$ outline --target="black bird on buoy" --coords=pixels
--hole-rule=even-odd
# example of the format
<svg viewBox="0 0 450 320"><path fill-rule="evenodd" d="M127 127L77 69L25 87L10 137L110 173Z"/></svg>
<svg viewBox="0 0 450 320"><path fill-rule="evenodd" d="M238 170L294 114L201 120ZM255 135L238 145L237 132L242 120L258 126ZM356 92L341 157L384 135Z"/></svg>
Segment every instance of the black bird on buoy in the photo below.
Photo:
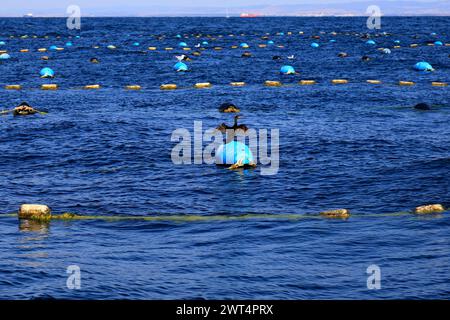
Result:
<svg viewBox="0 0 450 320"><path fill-rule="evenodd" d="M229 126L224 123L220 124L216 129L223 133L226 133L226 130L235 130L233 131L241 130L244 132L245 132L249 129L248 128L245 124L242 124L238 125L238 119L242 118L240 117L242 116L236 115L234 118L234 124L233 126Z"/></svg>

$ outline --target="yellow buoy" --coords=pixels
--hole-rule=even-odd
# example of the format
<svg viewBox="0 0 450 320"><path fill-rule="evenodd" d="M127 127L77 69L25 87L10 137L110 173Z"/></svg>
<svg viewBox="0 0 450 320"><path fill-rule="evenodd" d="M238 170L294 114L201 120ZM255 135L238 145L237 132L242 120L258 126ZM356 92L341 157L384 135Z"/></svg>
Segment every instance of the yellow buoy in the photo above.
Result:
<svg viewBox="0 0 450 320"><path fill-rule="evenodd" d="M148 47L148 50L153 51L157 50L157 48L155 47Z"/></svg>
<svg viewBox="0 0 450 320"><path fill-rule="evenodd" d="M51 217L51 210L48 206L44 205L36 204L22 204L18 212L18 215L19 219L24 219L45 220L49 220Z"/></svg>
<svg viewBox="0 0 450 320"><path fill-rule="evenodd" d="M450 46L450 43L445 43L445 46Z"/></svg>
<svg viewBox="0 0 450 320"><path fill-rule="evenodd" d="M245 82L231 82L230 85L233 86L245 86Z"/></svg>
<svg viewBox="0 0 450 320"><path fill-rule="evenodd" d="M183 49L184 51L188 51L192 49L188 47L184 47Z"/></svg>
<svg viewBox="0 0 450 320"><path fill-rule="evenodd" d="M417 47L420 45L416 44L410 44L410 47Z"/></svg>
<svg viewBox="0 0 450 320"><path fill-rule="evenodd" d="M350 215L350 213L348 209L338 209L334 210L326 211L320 213L320 215L325 217L332 218L348 218Z"/></svg>
<svg viewBox="0 0 450 320"><path fill-rule="evenodd" d="M235 45L234 45L230 47L233 49L237 49L239 47Z"/></svg>
<svg viewBox="0 0 450 320"><path fill-rule="evenodd" d="M22 86L21 88L21 85L7 85L6 84L5 89L10 90L21 90Z"/></svg>
<svg viewBox="0 0 450 320"><path fill-rule="evenodd" d="M96 84L92 85L88 85L84 86L84 89L88 89L86 90L93 89L100 89L100 85L99 84Z"/></svg>
<svg viewBox="0 0 450 320"><path fill-rule="evenodd" d="M439 204L430 204L432 205L428 205L420 206L415 208L414 213L419 214L426 214L437 213L445 211L443 205Z"/></svg>
<svg viewBox="0 0 450 320"><path fill-rule="evenodd" d="M401 46L395 46L392 48L397 49L401 48Z"/></svg>
<svg viewBox="0 0 450 320"><path fill-rule="evenodd" d="M29 52L29 49L21 49L20 52L23 53Z"/></svg>
<svg viewBox="0 0 450 320"><path fill-rule="evenodd" d="M45 48L40 48L39 47L38 52L45 52L48 50Z"/></svg>
<svg viewBox="0 0 450 320"><path fill-rule="evenodd" d="M140 90L141 88L141 86L139 85L127 85L126 88L128 90Z"/></svg>
<svg viewBox="0 0 450 320"><path fill-rule="evenodd" d="M62 51L65 49L63 48L58 47L57 49L56 47L56 51Z"/></svg>
<svg viewBox="0 0 450 320"><path fill-rule="evenodd" d="M379 80L367 80L367 83L372 84L380 84L383 83Z"/></svg>
<svg viewBox="0 0 450 320"><path fill-rule="evenodd" d="M0 54L3 54L9 52L6 50L0 50Z"/></svg>
<svg viewBox="0 0 450 320"><path fill-rule="evenodd" d="M442 86L447 86L448 84L444 82L432 82L432 86L439 86L444 87Z"/></svg>
<svg viewBox="0 0 450 320"><path fill-rule="evenodd" d="M171 47L166 47L165 50L168 51L173 50L173 48Z"/></svg>
<svg viewBox="0 0 450 320"><path fill-rule="evenodd" d="M196 88L208 88L212 86L211 83L207 82L203 83L197 83L193 86Z"/></svg>
<svg viewBox="0 0 450 320"><path fill-rule="evenodd" d="M334 84L347 84L348 82L348 80L344 79L333 79L331 82Z"/></svg>
<svg viewBox="0 0 450 320"><path fill-rule="evenodd" d="M175 84L162 84L160 87L161 90L172 90L177 89L177 85Z"/></svg>
<svg viewBox="0 0 450 320"><path fill-rule="evenodd" d="M314 80L302 80L298 83L301 85L311 85L316 84L316 81Z"/></svg>
<svg viewBox="0 0 450 320"><path fill-rule="evenodd" d="M265 86L276 87L278 87L282 85L281 82L277 81L268 81L270 80L264 82Z"/></svg>
<svg viewBox="0 0 450 320"><path fill-rule="evenodd" d="M411 81L399 81L399 85L402 86L413 86L415 83Z"/></svg>
<svg viewBox="0 0 450 320"><path fill-rule="evenodd" d="M214 47L214 50L219 51L223 49L222 47Z"/></svg>
<svg viewBox="0 0 450 320"><path fill-rule="evenodd" d="M426 45L430 46L434 46L434 43L429 43Z"/></svg>
<svg viewBox="0 0 450 320"><path fill-rule="evenodd" d="M56 84L43 84L41 87L42 90L56 90L58 89L58 85Z"/></svg>

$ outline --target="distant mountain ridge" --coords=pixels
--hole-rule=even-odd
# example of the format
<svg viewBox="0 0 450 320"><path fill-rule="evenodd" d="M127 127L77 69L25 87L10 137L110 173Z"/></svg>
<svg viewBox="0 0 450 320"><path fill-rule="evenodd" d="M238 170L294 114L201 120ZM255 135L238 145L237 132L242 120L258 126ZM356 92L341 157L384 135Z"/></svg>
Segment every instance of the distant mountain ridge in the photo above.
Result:
<svg viewBox="0 0 450 320"><path fill-rule="evenodd" d="M192 6L179 7L161 5L157 6L152 5L128 6L108 6L96 5L94 1L91 6L82 6L82 16L86 17L99 16L133 16L137 17L156 16L221 16L225 17L227 14L231 16L238 16L242 13L254 13L265 16L367 16L366 9L372 5L378 5L381 9L382 14L386 16L418 16L422 15L431 16L450 16L450 0L422 1L417 0L405 1L394 1L384 0L356 2L350 0L342 3L316 3L312 2L305 4L286 5L280 4L271 5L263 4L256 6L244 6L226 7L223 3L219 6L198 7ZM1 11L0 16L22 16L28 12L33 12L34 16L39 17L45 17L49 16L62 17L66 15L64 6L58 5L62 7L55 7L51 9L44 9L38 6L35 8L27 8L25 13L19 8L10 9L9 12Z"/></svg>

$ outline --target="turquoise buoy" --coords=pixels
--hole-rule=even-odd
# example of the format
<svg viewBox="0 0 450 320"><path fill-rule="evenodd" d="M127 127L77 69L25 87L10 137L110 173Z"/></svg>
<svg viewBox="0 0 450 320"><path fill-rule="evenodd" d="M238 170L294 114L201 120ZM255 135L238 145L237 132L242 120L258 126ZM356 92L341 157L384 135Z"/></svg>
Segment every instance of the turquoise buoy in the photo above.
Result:
<svg viewBox="0 0 450 320"><path fill-rule="evenodd" d="M318 43L314 42L312 44L311 42L311 47L314 48L318 48L320 45Z"/></svg>
<svg viewBox="0 0 450 320"><path fill-rule="evenodd" d="M266 43L269 45L273 45L274 43L274 41L270 40Z"/></svg>
<svg viewBox="0 0 450 320"><path fill-rule="evenodd" d="M437 41L433 43L435 44L433 45L439 46L443 46L443 42L439 41Z"/></svg>
<svg viewBox="0 0 450 320"><path fill-rule="evenodd" d="M203 41L202 44L203 45L205 46L209 44L208 41Z"/></svg>
<svg viewBox="0 0 450 320"><path fill-rule="evenodd" d="M285 65L281 67L280 72L280 73L288 75L291 74L295 74L295 70L292 66L288 65Z"/></svg>
<svg viewBox="0 0 450 320"><path fill-rule="evenodd" d="M414 69L418 71L434 71L433 67L427 62L423 61L421 62L419 62L414 65Z"/></svg>
<svg viewBox="0 0 450 320"><path fill-rule="evenodd" d="M6 43L4 41L0 41L0 45L5 45Z"/></svg>
<svg viewBox="0 0 450 320"><path fill-rule="evenodd" d="M242 143L237 141L232 141L228 143L220 145L216 152L216 157L215 155L217 165L232 165L240 161L241 161L242 165L249 165L254 163L253 155L249 147Z"/></svg>
<svg viewBox="0 0 450 320"><path fill-rule="evenodd" d="M185 42L181 42L177 45L180 47L187 47L187 43Z"/></svg>
<svg viewBox="0 0 450 320"><path fill-rule="evenodd" d="M55 51L59 48L55 45L51 45L53 46L50 46L49 50L54 51Z"/></svg>
<svg viewBox="0 0 450 320"><path fill-rule="evenodd" d="M371 45L376 45L376 42L373 40L368 40L366 43L366 44Z"/></svg>
<svg viewBox="0 0 450 320"><path fill-rule="evenodd" d="M249 45L246 43L241 43L240 46L242 48L249 48Z"/></svg>
<svg viewBox="0 0 450 320"><path fill-rule="evenodd" d="M140 43L139 42L135 42L131 45L136 46L140 46Z"/></svg>
<svg viewBox="0 0 450 320"><path fill-rule="evenodd" d="M188 66L184 63L180 61L176 63L173 67L174 70L178 72L183 71L188 71Z"/></svg>
<svg viewBox="0 0 450 320"><path fill-rule="evenodd" d="M46 67L40 70L40 76L43 78L50 78L54 77L54 71L50 68Z"/></svg>
<svg viewBox="0 0 450 320"><path fill-rule="evenodd" d="M11 58L11 56L9 54L5 53L1 54L0 55L0 60L6 60Z"/></svg>
<svg viewBox="0 0 450 320"><path fill-rule="evenodd" d="M66 45L66 47L71 47L73 45L72 42L68 42L64 45Z"/></svg>

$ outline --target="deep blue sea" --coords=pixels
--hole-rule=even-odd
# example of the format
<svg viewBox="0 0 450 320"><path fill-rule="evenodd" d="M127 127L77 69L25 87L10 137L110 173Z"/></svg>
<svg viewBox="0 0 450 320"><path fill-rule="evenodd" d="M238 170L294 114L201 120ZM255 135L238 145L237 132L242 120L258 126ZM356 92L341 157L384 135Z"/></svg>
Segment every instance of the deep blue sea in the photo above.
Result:
<svg viewBox="0 0 450 320"><path fill-rule="evenodd" d="M0 61L0 110L10 109L25 101L45 113L26 117L0 116L0 299L66 298L70 299L448 299L450 295L450 212L425 217L408 214L389 216L384 214L410 211L419 204L440 203L450 207L450 87L431 87L431 81L450 82L450 46L427 46L428 42L450 43L450 17L382 18L382 30L367 30L366 18L82 18L80 31L66 29L66 19L0 19L0 50L7 50L12 59ZM241 109L243 123L254 129L280 129L280 167L277 175L261 176L261 169L232 171L206 164L176 165L171 162L171 133L178 128L193 130L194 121L202 121L205 129L232 122L233 115L217 112L223 102L232 102ZM49 224L21 221L5 214L16 212L22 203L42 203L51 206L55 214L65 212L101 216L184 216L177 221L107 220L53 221ZM334 208L347 208L355 215L346 220L319 219L311 214ZM381 290L368 290L366 269L375 263L381 269ZM81 271L81 289L67 288L67 266L78 265ZM176 73L172 68L181 52L191 56L190 72ZM424 73L413 70L414 63L427 60L436 71ZM39 70L47 66L56 71L55 79L40 79ZM279 73L281 65L291 64L299 74L286 76ZM421 101L432 105L432 111L418 111L412 107ZM175 83L181 88L171 91L159 90L160 84ZM264 87L265 80L281 80L283 87ZM39 90L41 84L58 83L57 91ZM316 79L317 85L298 86L300 79ZM212 82L212 88L193 89L196 82ZM53 45L66 48L62 51L37 52ZM331 85L331 79L349 79L349 84ZM4 85L21 84L21 91L5 90ZM140 84L142 91L124 90L125 85ZM100 90L82 90L83 85L100 84ZM192 50L183 52L177 45L184 40ZM246 81L245 87L230 87L231 81ZM213 216L217 219L196 221L192 216ZM367 45L364 33L368 33L377 45ZM243 42L249 43L249 49L230 48ZM398 86L400 81L415 81L415 86ZM367 84L369 78L383 81L380 85ZM378 48L391 48L392 54L383 54ZM250 51L253 57L241 58L243 51ZM208 40L202 51L194 46ZM91 57L98 57L100 64L89 63ZM348 52L346 59L337 56L339 52ZM319 49L309 46L314 41L320 44ZM274 44L260 49L270 39ZM289 218L284 215L297 215L304 218ZM362 62L363 54L372 58ZM277 54L282 60L271 60Z"/></svg>

